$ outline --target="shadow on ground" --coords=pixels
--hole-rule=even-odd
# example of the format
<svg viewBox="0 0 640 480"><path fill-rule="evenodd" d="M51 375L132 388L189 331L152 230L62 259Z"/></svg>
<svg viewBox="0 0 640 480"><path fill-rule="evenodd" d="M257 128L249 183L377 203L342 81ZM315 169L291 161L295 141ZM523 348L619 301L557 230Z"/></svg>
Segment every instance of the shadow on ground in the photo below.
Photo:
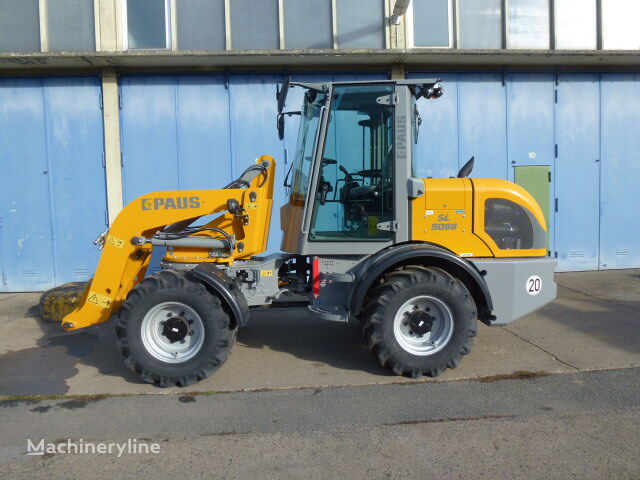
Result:
<svg viewBox="0 0 640 480"><path fill-rule="evenodd" d="M351 323L328 322L313 316L307 309L277 309L253 312L248 326L238 331L238 344L250 348L261 349L265 347L275 351L284 352L301 359L343 370L356 370L383 376L394 375L381 366L365 346L359 324Z"/></svg>
<svg viewBox="0 0 640 480"><path fill-rule="evenodd" d="M90 327L74 332L66 332L56 323L40 320L38 307L35 303L23 312L19 322L35 322L40 331L35 347L12 351L0 356L0 395L59 395L69 392L68 381L78 374L83 365L97 370L92 376L116 376L131 384L144 384L135 373L129 370L116 346L116 337L112 322ZM304 309L254 311L248 326L240 330L232 356L238 355L240 349L268 349L289 354L310 362L312 367L327 365L337 369L362 371L382 376L390 376L390 372L380 366L364 345L358 324L330 323L314 318Z"/></svg>

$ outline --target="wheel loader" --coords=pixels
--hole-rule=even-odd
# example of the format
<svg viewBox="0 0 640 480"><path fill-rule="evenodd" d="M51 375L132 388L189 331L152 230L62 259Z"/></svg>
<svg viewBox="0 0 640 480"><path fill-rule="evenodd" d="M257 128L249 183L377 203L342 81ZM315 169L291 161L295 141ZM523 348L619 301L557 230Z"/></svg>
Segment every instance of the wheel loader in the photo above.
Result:
<svg viewBox="0 0 640 480"><path fill-rule="evenodd" d="M448 368L455 368L471 348L478 324L504 325L539 308L556 298L555 260L547 257L547 226L541 208L527 191L513 183L498 179L469 178L474 159L467 163L455 178L416 178L414 167L419 160L416 145L418 135L434 135L428 141L437 141L436 132L422 131L417 102L440 97L444 91L438 79L322 83L284 82L277 92L279 137L283 139L285 118L300 115L296 152L284 180L287 199L281 209L282 253L260 256L266 251L273 205L276 163L271 156L260 156L239 178L221 189L150 192L127 205L97 242L103 249L97 270L79 306L62 320L63 329L74 330L113 320L124 362L146 381L162 387L190 385L211 375L224 363L233 347L237 330L247 324L254 309L305 305L317 317L330 321L360 323L366 344L377 360L398 375L435 377ZM303 89L303 102L300 111L283 111L291 88ZM158 273L146 275L155 247L167 248Z"/></svg>

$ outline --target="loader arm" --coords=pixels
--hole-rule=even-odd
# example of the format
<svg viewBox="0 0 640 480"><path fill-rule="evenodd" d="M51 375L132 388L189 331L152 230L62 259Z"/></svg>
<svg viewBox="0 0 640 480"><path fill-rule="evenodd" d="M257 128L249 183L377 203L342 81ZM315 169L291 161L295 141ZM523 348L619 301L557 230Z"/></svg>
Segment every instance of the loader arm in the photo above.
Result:
<svg viewBox="0 0 640 480"><path fill-rule="evenodd" d="M120 212L104 238L104 248L95 275L85 293L79 307L62 319L63 329L74 330L107 321L135 286L144 279L155 245L165 245L169 247L168 254L172 260L191 263L204 262L223 262L231 264L237 259L245 259L264 252L267 245L273 201L275 170L275 162L272 157L264 156L256 160L263 173L246 176L245 174L227 188L215 190L195 190L161 191L142 196L129 204ZM195 233L181 236L174 231L176 227L187 226L200 218L214 214L219 216L202 226ZM213 239L211 233L224 233ZM254 177L249 182L242 178Z"/></svg>

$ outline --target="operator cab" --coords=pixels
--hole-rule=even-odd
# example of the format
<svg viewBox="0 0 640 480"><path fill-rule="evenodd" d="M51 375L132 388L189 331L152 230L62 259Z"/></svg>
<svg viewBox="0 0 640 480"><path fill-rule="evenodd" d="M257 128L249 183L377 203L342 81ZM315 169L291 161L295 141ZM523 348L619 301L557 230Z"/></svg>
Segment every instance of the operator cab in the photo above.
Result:
<svg viewBox="0 0 640 480"><path fill-rule="evenodd" d="M300 254L318 254L335 253L336 242L350 242L360 244L353 249L364 254L377 251L388 244L398 243L408 236L407 226L398 226L397 218L407 218L400 209L407 208L407 181L395 181L411 177L411 131L405 120L408 112L414 113L416 97L429 95L436 98L441 95L442 89L435 80L421 81L390 81L314 84L302 83L286 83L279 92L279 110L283 107L290 86L299 86L307 89L300 114L301 119L294 159L285 184L288 188L288 200L281 212L282 228L284 232L282 248L285 252ZM291 112L280 112L279 129L282 135L284 116ZM396 118L402 119L401 125L396 125Z"/></svg>

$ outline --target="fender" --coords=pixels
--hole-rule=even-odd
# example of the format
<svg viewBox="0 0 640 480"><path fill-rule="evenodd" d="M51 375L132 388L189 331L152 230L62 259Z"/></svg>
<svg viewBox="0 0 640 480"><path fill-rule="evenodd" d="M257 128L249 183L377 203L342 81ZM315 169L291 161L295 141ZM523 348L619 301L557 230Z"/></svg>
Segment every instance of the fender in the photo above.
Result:
<svg viewBox="0 0 640 480"><path fill-rule="evenodd" d="M238 327L245 326L248 322L250 311L246 299L240 290L229 276L215 265L211 263L202 263L193 270L194 275L200 280L220 295L221 299L226 303L234 317Z"/></svg>
<svg viewBox="0 0 640 480"><path fill-rule="evenodd" d="M360 273L353 287L350 302L350 310L353 315L358 315L362 310L367 293L373 284L386 272L399 266L413 264L435 266L447 271L463 282L473 297L477 307L479 319L488 324L495 318L491 313L493 309L492 299L487 285L482 274L474 265L450 251L437 245L425 243L418 244L412 243L389 247L371 256L364 261L359 269Z"/></svg>

